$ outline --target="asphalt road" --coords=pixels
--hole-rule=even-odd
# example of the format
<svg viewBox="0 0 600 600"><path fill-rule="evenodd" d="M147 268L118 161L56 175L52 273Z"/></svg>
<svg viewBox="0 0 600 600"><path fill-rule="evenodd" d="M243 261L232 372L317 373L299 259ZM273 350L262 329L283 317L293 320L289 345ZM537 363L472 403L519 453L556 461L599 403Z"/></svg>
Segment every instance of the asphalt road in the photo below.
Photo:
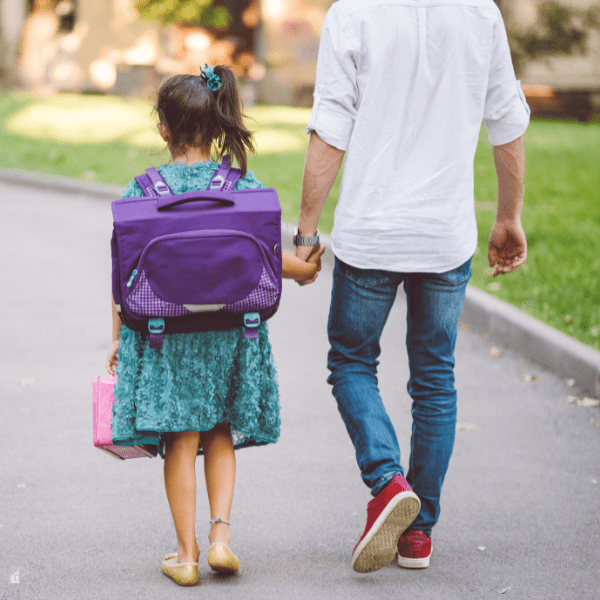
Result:
<svg viewBox="0 0 600 600"><path fill-rule="evenodd" d="M600 410L567 402L579 390L513 352L493 357L489 343L463 328L458 335L456 378L459 395L459 430L442 500L441 518L433 533L434 552L430 569L411 572L392 563L377 573L360 575L350 569L351 553L364 528L369 492L360 479L352 449L326 380L326 324L332 273L324 269L314 285L302 288L286 281L280 311L269 323L278 368L282 410L282 435L277 445L238 451L238 472L232 517L232 547L242 562L240 575L227 578L213 574L205 563L209 514L202 476L202 459L198 461L197 535L202 549L200 583L196 588L180 588L160 572L161 557L177 545L163 486L161 458L117 461L92 446L92 378L103 373L110 336L110 203L75 195L0 185L1 228L0 449L4 458L0 483L0 598L58 600L106 598L136 600L193 597L261 599L368 598L478 599L503 597L518 599L600 599ZM405 305L400 296L384 331L380 378L382 393L406 455L410 433L410 400L406 392Z"/></svg>

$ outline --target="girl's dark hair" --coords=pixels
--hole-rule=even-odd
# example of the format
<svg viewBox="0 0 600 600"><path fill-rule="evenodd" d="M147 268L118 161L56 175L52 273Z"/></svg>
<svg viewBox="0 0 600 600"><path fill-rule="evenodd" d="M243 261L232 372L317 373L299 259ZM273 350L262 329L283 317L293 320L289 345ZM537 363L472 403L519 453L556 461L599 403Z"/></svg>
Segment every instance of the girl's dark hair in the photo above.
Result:
<svg viewBox="0 0 600 600"><path fill-rule="evenodd" d="M216 92L209 89L205 80L200 76L185 74L172 77L161 86L154 108L161 122L166 128L169 134L168 147L172 155L184 154L186 147L191 146L206 148L215 144L219 157L227 153L236 160L244 176L247 170L247 151L254 152L252 133L244 126L241 103L234 74L228 67L216 65L213 72L221 78L222 85Z"/></svg>

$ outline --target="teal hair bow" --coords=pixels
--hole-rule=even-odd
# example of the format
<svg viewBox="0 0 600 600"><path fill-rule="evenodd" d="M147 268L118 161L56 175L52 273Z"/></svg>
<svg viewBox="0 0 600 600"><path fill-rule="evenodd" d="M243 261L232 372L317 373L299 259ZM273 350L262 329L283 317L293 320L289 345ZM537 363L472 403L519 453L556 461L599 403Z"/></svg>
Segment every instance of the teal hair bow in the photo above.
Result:
<svg viewBox="0 0 600 600"><path fill-rule="evenodd" d="M205 69L200 68L201 77L205 80L209 89L213 91L218 91L222 85L221 77L214 73L214 68L209 66L205 63Z"/></svg>

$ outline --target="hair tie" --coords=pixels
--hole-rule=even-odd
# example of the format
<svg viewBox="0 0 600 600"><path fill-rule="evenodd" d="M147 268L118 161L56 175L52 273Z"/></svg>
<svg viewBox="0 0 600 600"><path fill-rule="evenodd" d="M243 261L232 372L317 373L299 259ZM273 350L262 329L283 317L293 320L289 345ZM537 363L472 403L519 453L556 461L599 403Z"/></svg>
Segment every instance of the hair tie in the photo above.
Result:
<svg viewBox="0 0 600 600"><path fill-rule="evenodd" d="M218 91L222 85L221 77L214 73L214 68L209 66L205 63L205 71L200 66L200 75L202 79L206 82L208 88L213 91Z"/></svg>

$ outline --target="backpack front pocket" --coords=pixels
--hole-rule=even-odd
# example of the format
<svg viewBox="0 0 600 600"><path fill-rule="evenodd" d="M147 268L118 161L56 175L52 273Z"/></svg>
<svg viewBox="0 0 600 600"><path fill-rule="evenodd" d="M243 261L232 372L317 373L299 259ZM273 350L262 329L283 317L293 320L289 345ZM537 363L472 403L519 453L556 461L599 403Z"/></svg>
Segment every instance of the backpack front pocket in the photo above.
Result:
<svg viewBox="0 0 600 600"><path fill-rule="evenodd" d="M279 288L261 244L251 235L231 230L205 230L166 235L154 239L145 248L130 281L131 291L127 298L128 307L138 317L173 317L202 312L214 312L218 311L239 312L267 309L278 302Z"/></svg>

